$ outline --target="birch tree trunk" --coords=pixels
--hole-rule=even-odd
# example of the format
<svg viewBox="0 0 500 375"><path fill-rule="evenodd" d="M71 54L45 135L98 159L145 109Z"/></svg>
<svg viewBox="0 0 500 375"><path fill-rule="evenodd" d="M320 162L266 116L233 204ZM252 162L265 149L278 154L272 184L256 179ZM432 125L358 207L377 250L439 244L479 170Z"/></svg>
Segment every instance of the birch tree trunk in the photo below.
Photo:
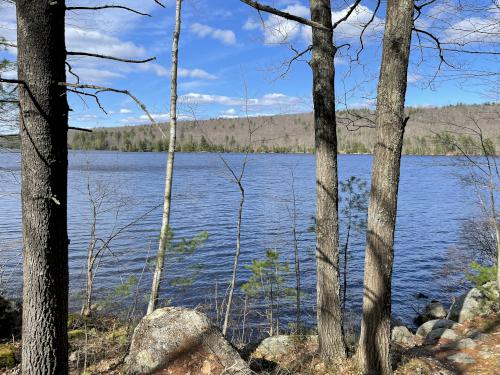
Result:
<svg viewBox="0 0 500 375"><path fill-rule="evenodd" d="M68 107L65 88L57 83L66 81L65 64L66 57L65 38L65 2L18 0L16 4L17 22L18 66L20 114L21 161L22 182L21 187L23 239L23 320L22 343L22 374L37 375L68 374L68 363L67 318L68 314L68 249L67 220L67 147Z"/></svg>
<svg viewBox="0 0 500 375"><path fill-rule="evenodd" d="M319 339L319 347L321 358L325 360L346 356L346 348L343 335L340 293L338 215L337 141L336 128L334 83L335 72L334 67L334 56L336 51L332 41L333 36L330 0L310 0L311 20L326 26L328 30L313 28L312 32L313 40L312 59L310 63L313 73L313 92L316 159L316 229L317 287L317 320Z"/></svg>
<svg viewBox="0 0 500 375"><path fill-rule="evenodd" d="M236 179L240 192L240 200L238 213L237 228L236 247L236 251L234 257L232 275L229 290L228 301L226 307L222 331L222 335L226 336L227 332L232 305L233 296L236 283L237 271L239 262L239 258L241 253L241 231L242 219L245 197L245 191L242 184L241 180L246 162L245 160L240 178Z"/></svg>
<svg viewBox="0 0 500 375"><path fill-rule="evenodd" d="M170 117L170 131L168 155L166 170L166 175L164 197L164 203L158 253L157 252L156 266L153 278L151 293L147 311L147 314L152 313L156 306L158 298L166 251L170 235L170 228L169 223L170 217L172 182L176 141L177 103L177 82L178 60L178 50L181 22L181 12L182 0L176 0L176 7L175 25L174 29L172 51L171 84Z"/></svg>
<svg viewBox="0 0 500 375"><path fill-rule="evenodd" d="M401 154L406 121L404 113L404 108L413 18L414 0L388 0L382 59L378 92L376 118L376 144L374 150L370 201L368 215L364 279L363 314L358 352L359 363L365 374L383 375L392 373L390 357L391 282L394 251L394 237L397 209L397 203Z"/></svg>

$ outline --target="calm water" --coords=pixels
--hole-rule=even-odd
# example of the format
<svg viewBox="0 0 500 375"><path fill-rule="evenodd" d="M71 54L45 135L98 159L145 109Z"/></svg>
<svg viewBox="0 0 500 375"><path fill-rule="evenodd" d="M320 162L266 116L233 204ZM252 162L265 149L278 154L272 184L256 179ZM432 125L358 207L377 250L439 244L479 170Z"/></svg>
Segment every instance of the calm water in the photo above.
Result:
<svg viewBox="0 0 500 375"><path fill-rule="evenodd" d="M442 298L435 272L441 267L445 251L456 243L460 223L474 212L474 195L458 183L454 174L459 172L452 157L406 157L402 161L400 192L393 285L393 309L395 314L409 322L415 314L411 306L416 306L415 293L422 292L434 298ZM178 154L176 158L171 222L176 238L191 237L202 231L209 231L209 240L191 256L183 259L169 259L167 266L167 278L191 275L190 265L203 265L190 289L164 286L162 296L176 304L195 306L213 298L215 283L223 291L230 277L234 251L239 191L231 179L218 154L201 153L197 154ZM314 235L310 230L314 213L314 157L310 155L251 154L244 181L247 194L243 222L240 280L248 279L248 272L244 267L254 258L261 258L267 248L278 248L283 259L293 260L292 225L288 209L292 207L292 182L295 187L298 218L299 246L301 254L306 308L313 320L315 274L314 251ZM83 282L83 268L90 230L90 208L86 184L95 190L100 184L113 193L103 206L110 209L98 222L98 236L107 237L112 230L126 225L163 201L165 155L159 153L71 152L69 178L69 219L71 290L76 295ZM95 282L101 299L132 275L141 276L147 258L155 254L162 209L157 209L126 230L111 243L112 255L108 253L100 264ZM19 295L21 287L20 246L19 154L3 152L0 157L0 259L7 264L3 277L9 295ZM359 311L361 304L361 296L364 235L355 235L351 245L349 305L352 310ZM360 155L343 156L339 157L340 177L343 181L352 174L369 181L372 156ZM236 170L240 168L243 154L223 155ZM146 291L150 284L150 270L146 267L139 289ZM71 304L77 309L79 301L74 297ZM138 299L142 308L145 304L143 296Z"/></svg>

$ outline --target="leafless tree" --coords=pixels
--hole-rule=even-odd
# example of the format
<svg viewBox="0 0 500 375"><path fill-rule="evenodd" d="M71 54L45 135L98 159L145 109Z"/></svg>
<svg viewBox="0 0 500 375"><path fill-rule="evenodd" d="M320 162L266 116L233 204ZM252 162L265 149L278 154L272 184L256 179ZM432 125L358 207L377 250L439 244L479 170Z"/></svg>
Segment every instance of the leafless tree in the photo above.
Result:
<svg viewBox="0 0 500 375"><path fill-rule="evenodd" d="M458 149L464 160L464 164L468 168L468 172L461 178L464 183L473 187L476 193L480 207L486 219L487 225L493 232L493 243L496 254L496 259L497 265L500 264L500 218L497 209L497 204L496 200L500 187L500 170L497 159L496 147L493 140L485 136L484 132L481 126L481 119L473 115L466 116L469 123L468 125L460 125L448 122L449 130L447 134L457 135L465 135L471 138L465 138L472 140L473 144L464 145L453 137L441 137L443 142L451 143L451 146ZM496 110L485 114L485 118L492 116L496 119L500 118L500 113ZM482 238L475 237L479 243L483 243L482 248L487 250L489 247ZM500 290L500 271L497 271L497 286Z"/></svg>
<svg viewBox="0 0 500 375"><path fill-rule="evenodd" d="M408 120L405 116L404 109L413 21L414 0L388 0L387 8L382 60L378 90L376 117L376 141L372 171L371 190L368 214L364 277L363 314L358 352L358 361L364 373L384 375L392 373L390 354L391 289L394 242L401 154L405 127Z"/></svg>
<svg viewBox="0 0 500 375"><path fill-rule="evenodd" d="M165 254L168 243L168 234L170 226L171 196L174 166L176 139L177 109L177 82L178 60L178 49L181 25L181 14L182 0L176 0L176 10L174 32L173 36L172 57L171 77L170 108L170 131L168 157L167 161L164 198L164 203L159 245L152 285L150 298L147 311L148 315L154 311L158 299L161 277L163 271Z"/></svg>
<svg viewBox="0 0 500 375"><path fill-rule="evenodd" d="M23 298L22 369L23 374L66 374L68 370L67 316L68 312L68 250L67 217L67 145L68 107L65 89L53 83L65 82L65 2L36 2L17 0L16 4L18 29L18 79L7 82L19 84L20 124L22 163L23 270L24 276Z"/></svg>
<svg viewBox="0 0 500 375"><path fill-rule="evenodd" d="M240 0L261 12L265 12L312 27L312 45L302 52L297 52L295 57L289 60L289 64L302 57L308 52L312 51L312 57L309 63L313 73L313 92L316 166L316 247L317 269L317 318L320 354L324 360L346 357L346 346L343 333L340 294L338 208L337 144L335 102L335 69L334 60L339 47L334 44L333 35L336 28L346 21L359 4L361 0L356 0L348 9L345 16L332 24L331 5L329 0L310 0L311 20L301 18L255 1Z"/></svg>
<svg viewBox="0 0 500 375"><path fill-rule="evenodd" d="M84 297L81 312L82 316L91 316L93 308L93 296L94 280L98 271L99 266L106 254L116 258L116 256L112 249L113 242L122 235L129 229L138 223L155 210L158 206L154 207L125 224L119 226L119 220L122 211L133 204L131 199L121 194L111 186L99 181L94 182L88 177L87 181L86 192L90 205L91 212L90 221L89 243L87 249L87 256L85 268L85 286ZM109 232L103 235L100 232L98 226L102 218L113 218L114 224Z"/></svg>

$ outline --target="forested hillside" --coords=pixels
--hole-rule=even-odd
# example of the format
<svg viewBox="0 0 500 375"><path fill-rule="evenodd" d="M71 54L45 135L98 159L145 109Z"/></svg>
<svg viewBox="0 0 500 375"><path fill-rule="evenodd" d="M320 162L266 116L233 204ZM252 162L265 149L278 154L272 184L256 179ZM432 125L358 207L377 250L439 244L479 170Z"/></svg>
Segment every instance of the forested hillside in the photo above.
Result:
<svg viewBox="0 0 500 375"><path fill-rule="evenodd" d="M186 152L199 151L215 151L236 152L245 150L250 143L253 152L312 152L314 145L314 132L312 113L262 117L205 120L179 123L178 138L178 150ZM497 104L460 105L437 108L408 108L407 113L410 118L406 129L404 154L455 154L459 152L454 145L456 143L467 149L463 150L472 154L477 152L476 142L471 129L476 129L476 123L495 146L496 150L500 150L500 106ZM69 139L71 149L96 150L146 151L165 151L169 144L157 127L150 125L132 126L94 129L92 133L71 131ZM370 153L374 143L373 112L366 110L356 110L351 112L338 112L338 117L342 125L338 129L340 153ZM166 134L167 124L160 124Z"/></svg>

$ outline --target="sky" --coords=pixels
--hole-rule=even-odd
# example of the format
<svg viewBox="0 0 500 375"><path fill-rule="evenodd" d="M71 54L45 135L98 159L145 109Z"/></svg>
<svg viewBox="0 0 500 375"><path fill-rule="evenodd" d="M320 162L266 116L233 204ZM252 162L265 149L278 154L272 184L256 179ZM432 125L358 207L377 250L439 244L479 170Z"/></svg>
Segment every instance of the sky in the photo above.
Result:
<svg viewBox="0 0 500 375"><path fill-rule="evenodd" d="M184 0L179 52L179 119L232 117L307 112L312 110L311 84L312 74L307 62L311 54L306 54L288 67L287 62L310 45L311 28L265 14L261 14L237 0ZM68 51L82 51L132 59L157 58L145 64L130 64L87 57L70 57L68 61L83 83L129 90L144 103L157 121L169 121L170 66L175 7L174 0L164 0L165 8L161 8L152 0L117 0L110 3L124 5L152 15L148 17L121 10L68 11L66 17L66 42ZM439 106L462 103L498 102L500 89L499 55L487 55L446 53L446 63L441 63L434 43L427 35L414 33L408 79L407 106ZM350 44L339 50L335 59L337 108L372 107L375 103L377 79L381 56L385 11L383 3L375 14L375 0L364 0L351 16L334 31L336 45ZM462 48L500 52L500 11L498 0L466 0L470 6L458 14L453 7L453 0L444 0L425 7L415 26L431 32L450 48L458 44ZM70 94L70 125L84 128L142 124L149 123L143 111L128 97L114 93L101 94L101 102L108 114L103 113L90 98ZM15 8L10 4L0 1L0 36L16 43ZM306 18L310 17L307 0L266 0L266 4ZM332 1L332 20L337 20L344 16L353 1ZM108 3L100 0L67 0L67 6L94 6ZM357 59L360 48L359 37L362 26L373 17L373 21L364 34L362 51ZM16 50L12 48L0 53L0 57L15 61ZM1 73L3 78L16 78L15 70ZM74 82L75 78L68 74L68 81ZM479 38L483 43L478 47Z"/></svg>

